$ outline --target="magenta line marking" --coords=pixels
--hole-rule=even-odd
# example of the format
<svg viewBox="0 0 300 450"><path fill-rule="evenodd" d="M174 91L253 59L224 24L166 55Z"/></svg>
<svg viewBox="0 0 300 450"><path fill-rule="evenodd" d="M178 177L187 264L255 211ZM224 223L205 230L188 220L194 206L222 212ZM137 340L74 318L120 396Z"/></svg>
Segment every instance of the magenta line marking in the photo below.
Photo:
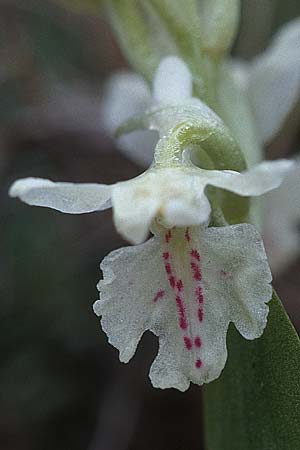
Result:
<svg viewBox="0 0 300 450"><path fill-rule="evenodd" d="M192 341L189 337L185 336L184 337L184 342L187 350L191 350L192 348Z"/></svg>
<svg viewBox="0 0 300 450"><path fill-rule="evenodd" d="M163 290L159 290L156 294L153 300L154 304L155 303L159 300L165 296L165 291Z"/></svg>
<svg viewBox="0 0 300 450"><path fill-rule="evenodd" d="M191 252L191 256L199 262L200 262L200 255L198 251L196 249L192 249Z"/></svg>
<svg viewBox="0 0 300 450"><path fill-rule="evenodd" d="M196 336L194 340L194 343L197 348L200 348L202 344L201 339L199 336Z"/></svg>
<svg viewBox="0 0 300 450"><path fill-rule="evenodd" d="M200 369L202 367L202 363L201 359L197 359L195 363L195 367L198 369Z"/></svg>

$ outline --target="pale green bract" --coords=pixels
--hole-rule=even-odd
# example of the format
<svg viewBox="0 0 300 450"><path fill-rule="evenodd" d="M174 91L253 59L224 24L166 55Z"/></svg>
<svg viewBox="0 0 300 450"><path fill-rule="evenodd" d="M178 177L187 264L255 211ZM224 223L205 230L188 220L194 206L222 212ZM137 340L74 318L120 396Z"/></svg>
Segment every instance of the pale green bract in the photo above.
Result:
<svg viewBox="0 0 300 450"><path fill-rule="evenodd" d="M141 125L157 130L159 137L152 165L139 177L112 185L60 183L34 178L18 180L11 186L10 195L32 205L50 207L66 213L77 214L103 210L112 206L116 228L130 242L141 245L121 249L108 255L102 263L104 279L99 283L100 300L95 303L95 312L102 317L102 326L112 344L120 350L120 360L127 362L133 355L143 333L148 329L159 337L159 353L152 366L150 375L153 385L161 388L172 387L182 390L187 389L190 383L204 384L218 377L225 364L227 356L226 339L228 325L231 321L247 340L261 336L266 324L268 312L267 302L271 299L271 275L262 241L254 226L247 224L208 228L212 206L205 187L212 186L245 197L258 196L279 186L294 165L291 161L264 162L242 172L244 161L234 140L220 118L200 100L192 97L191 75L184 63L177 58L171 57L162 61L154 81L154 105L137 119L125 126L127 130ZM193 142L204 149L215 166L225 170L206 170L193 164ZM175 65L179 68L178 73L168 78ZM145 243L150 229L155 236ZM233 167L237 170L226 170Z"/></svg>

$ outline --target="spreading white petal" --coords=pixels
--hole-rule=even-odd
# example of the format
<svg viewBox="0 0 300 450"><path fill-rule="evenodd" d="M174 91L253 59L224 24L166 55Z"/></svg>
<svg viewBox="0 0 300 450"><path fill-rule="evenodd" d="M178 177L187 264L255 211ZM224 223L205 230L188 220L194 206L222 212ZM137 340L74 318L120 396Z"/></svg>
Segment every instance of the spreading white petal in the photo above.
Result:
<svg viewBox="0 0 300 450"><path fill-rule="evenodd" d="M273 43L267 51L256 58L250 67L248 95L253 107L257 122L262 138L265 142L270 140L278 131L284 122L288 114L300 98L300 17L286 26L276 35Z"/></svg>
<svg viewBox="0 0 300 450"><path fill-rule="evenodd" d="M94 211L100 211L111 207L110 201L111 193L111 187L106 185L88 183L86 184L67 183L63 182L56 183L46 179L34 178L24 178L16 181L11 187L9 193L11 197L18 197L24 202L30 205L47 207L52 208L65 213L75 214L88 213Z"/></svg>
<svg viewBox="0 0 300 450"><path fill-rule="evenodd" d="M145 80L139 75L129 72L123 71L112 75L104 87L104 93L101 106L101 120L104 127L112 137L119 126L128 119L142 112L151 106L152 100L150 90ZM117 141L118 147L124 152L127 157L143 166L148 167L151 163L153 159L154 149L158 138L155 132L148 130L137 130L127 135L121 136Z"/></svg>
<svg viewBox="0 0 300 450"><path fill-rule="evenodd" d="M191 382L198 384L208 383L219 376L225 364L227 356L226 343L226 333L231 320L246 339L254 339L261 335L266 324L268 309L266 304L272 296L271 276L263 246L259 235L252 225L236 225L231 227L203 229L198 228L169 230L164 234L156 236L144 244L134 247L117 250L106 257L101 265L104 278L99 284L100 298L94 305L95 312L102 317L102 327L108 336L109 342L120 350L120 360L126 362L134 355L138 343L145 330L149 330L159 337L159 352L151 368L150 377L154 386L162 388L174 387L182 391L186 390Z"/></svg>
<svg viewBox="0 0 300 450"><path fill-rule="evenodd" d="M280 160L273 162L264 162L243 173L200 169L190 163L186 166L179 166L171 168L159 168L154 166L137 178L110 186L98 184L55 183L49 180L31 178L19 180L12 185L10 195L19 198L30 205L50 207L66 213L78 214L105 209L111 207L110 198L114 211L114 219L117 230L128 240L135 244L142 242L146 239L152 222L155 218L167 228L198 225L208 222L211 210L210 204L205 193L206 186L210 185L228 190L243 196L256 196L269 191L279 186L284 178L294 165L292 161Z"/></svg>
<svg viewBox="0 0 300 450"><path fill-rule="evenodd" d="M283 180L292 170L294 166L294 162L290 160L285 160L270 161L266 161L259 164L244 172L240 173L228 170L222 171L211 170L210 171L198 169L199 176L208 184L227 190L242 196L258 196L270 191L279 187Z"/></svg>
<svg viewBox="0 0 300 450"><path fill-rule="evenodd" d="M273 274L277 275L287 270L289 265L299 256L300 252L300 164L299 159L295 164L294 170L290 174L284 181L278 190L269 193L264 199L264 222L263 235L268 257Z"/></svg>
<svg viewBox="0 0 300 450"><path fill-rule="evenodd" d="M163 59L156 72L153 85L153 97L154 103L161 105L165 104L169 105L181 103L193 96L192 95L192 76L187 65L179 58L174 56L170 56Z"/></svg>

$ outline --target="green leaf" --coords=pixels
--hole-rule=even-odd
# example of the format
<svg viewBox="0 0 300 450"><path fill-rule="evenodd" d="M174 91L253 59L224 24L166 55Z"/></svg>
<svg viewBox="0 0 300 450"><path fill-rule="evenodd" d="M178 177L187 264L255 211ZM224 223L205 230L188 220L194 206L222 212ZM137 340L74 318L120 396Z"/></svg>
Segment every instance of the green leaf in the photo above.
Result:
<svg viewBox="0 0 300 450"><path fill-rule="evenodd" d="M228 347L229 357L225 370L218 380L205 387L204 392L205 425L206 429L206 450L300 450L300 341L277 296L274 292L270 307L270 313L267 327L263 335L260 339L250 342L242 338L232 326L229 331L228 338Z"/></svg>

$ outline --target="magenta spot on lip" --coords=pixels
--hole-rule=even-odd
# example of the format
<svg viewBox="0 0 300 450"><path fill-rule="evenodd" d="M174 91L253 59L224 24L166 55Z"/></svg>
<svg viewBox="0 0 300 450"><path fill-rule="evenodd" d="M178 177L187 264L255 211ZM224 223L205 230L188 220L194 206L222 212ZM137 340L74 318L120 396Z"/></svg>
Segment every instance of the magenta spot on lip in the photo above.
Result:
<svg viewBox="0 0 300 450"><path fill-rule="evenodd" d="M195 289L195 293L198 303L201 304L204 302L203 292L201 287L199 286Z"/></svg>
<svg viewBox="0 0 300 450"><path fill-rule="evenodd" d="M191 256L194 258L198 261L200 261L200 256L199 252L195 249L192 249L191 252Z"/></svg>
<svg viewBox="0 0 300 450"><path fill-rule="evenodd" d="M185 315L185 309L183 300L178 294L176 297L176 301L177 307L179 314L179 322L180 328L184 330L187 329L187 321Z"/></svg>
<svg viewBox="0 0 300 450"><path fill-rule="evenodd" d="M165 264L165 269L167 273L167 274L171 274L172 270L171 269L171 265L168 263Z"/></svg>
<svg viewBox="0 0 300 450"><path fill-rule="evenodd" d="M176 288L177 286L178 291L182 291L183 287L183 283L181 279L179 279L176 284Z"/></svg>
<svg viewBox="0 0 300 450"><path fill-rule="evenodd" d="M199 348L201 347L202 341L201 343L201 338L198 336L197 336L194 341L195 346Z"/></svg>
<svg viewBox="0 0 300 450"><path fill-rule="evenodd" d="M176 288L175 287L175 283L176 284L175 278L174 276L170 276L169 278L169 282L172 289Z"/></svg>
<svg viewBox="0 0 300 450"><path fill-rule="evenodd" d="M153 300L154 303L158 302L157 301L165 296L165 291L163 290L159 290L156 294Z"/></svg>
<svg viewBox="0 0 300 450"><path fill-rule="evenodd" d="M203 311L200 307L198 310L198 318L201 323L203 320Z"/></svg>
<svg viewBox="0 0 300 450"><path fill-rule="evenodd" d="M190 338L186 336L184 338L184 342L187 350L191 350L192 348L192 342Z"/></svg>
<svg viewBox="0 0 300 450"><path fill-rule="evenodd" d="M193 278L197 281L201 281L202 277L201 272L199 265L194 262L191 262L191 268L193 272Z"/></svg>
<svg viewBox="0 0 300 450"><path fill-rule="evenodd" d="M185 310L182 298L179 296L177 296L176 299L177 306L180 314L182 316L186 315L185 314Z"/></svg>
<svg viewBox="0 0 300 450"><path fill-rule="evenodd" d="M170 262L168 262L170 258L170 253L168 252L164 252L163 255L163 259L166 261L164 265L166 273L169 275L168 280L171 288L174 289L176 284L176 280L174 276L172 274L172 267ZM168 234L165 235L168 236Z"/></svg>
<svg viewBox="0 0 300 450"><path fill-rule="evenodd" d="M187 323L185 318L184 317L180 317L180 319L179 323L180 327L182 330L186 330L187 328Z"/></svg>
<svg viewBox="0 0 300 450"><path fill-rule="evenodd" d="M195 367L198 369L200 369L202 367L202 363L201 359L197 359L195 363Z"/></svg>

